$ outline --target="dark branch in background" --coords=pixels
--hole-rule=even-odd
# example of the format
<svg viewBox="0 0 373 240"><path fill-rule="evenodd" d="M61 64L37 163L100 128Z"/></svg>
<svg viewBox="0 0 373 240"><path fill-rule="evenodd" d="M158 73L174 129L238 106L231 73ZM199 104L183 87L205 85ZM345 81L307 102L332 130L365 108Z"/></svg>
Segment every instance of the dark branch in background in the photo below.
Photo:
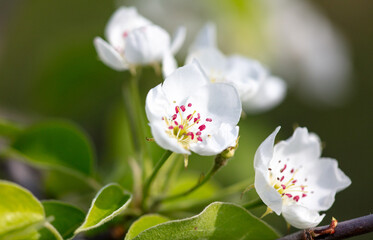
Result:
<svg viewBox="0 0 373 240"><path fill-rule="evenodd" d="M349 220L343 222L339 222L335 229L335 233L331 235L325 235L314 238L315 240L319 240L323 239L324 240L345 239L350 237L368 233L373 231L373 214ZM303 239L306 240L307 236L304 230L291 234L278 239L279 240L299 240ZM318 227L314 229L315 231L327 228L329 226L321 226L323 227Z"/></svg>

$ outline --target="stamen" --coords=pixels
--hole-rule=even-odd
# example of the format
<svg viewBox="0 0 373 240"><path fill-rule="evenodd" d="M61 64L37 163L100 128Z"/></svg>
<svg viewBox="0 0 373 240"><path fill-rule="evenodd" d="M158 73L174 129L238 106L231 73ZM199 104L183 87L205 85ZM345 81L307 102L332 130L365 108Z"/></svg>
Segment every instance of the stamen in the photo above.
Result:
<svg viewBox="0 0 373 240"><path fill-rule="evenodd" d="M285 180L284 179L284 176L282 176L280 180L281 181Z"/></svg>
<svg viewBox="0 0 373 240"><path fill-rule="evenodd" d="M186 109L184 105L183 105L179 107L181 108L179 109L181 109L184 113Z"/></svg>
<svg viewBox="0 0 373 240"><path fill-rule="evenodd" d="M212 122L212 119L210 118L206 118L207 123L208 122Z"/></svg>
<svg viewBox="0 0 373 240"><path fill-rule="evenodd" d="M297 202L298 202L300 197L297 195L296 197L295 195L293 199Z"/></svg>
<svg viewBox="0 0 373 240"><path fill-rule="evenodd" d="M197 128L201 131L203 131L206 127L204 124L198 127L200 128Z"/></svg>
<svg viewBox="0 0 373 240"><path fill-rule="evenodd" d="M187 106L190 107L193 105L190 103L189 102Z"/></svg>
<svg viewBox="0 0 373 240"><path fill-rule="evenodd" d="M286 169L287 165L285 163L284 167L280 170L281 173Z"/></svg>

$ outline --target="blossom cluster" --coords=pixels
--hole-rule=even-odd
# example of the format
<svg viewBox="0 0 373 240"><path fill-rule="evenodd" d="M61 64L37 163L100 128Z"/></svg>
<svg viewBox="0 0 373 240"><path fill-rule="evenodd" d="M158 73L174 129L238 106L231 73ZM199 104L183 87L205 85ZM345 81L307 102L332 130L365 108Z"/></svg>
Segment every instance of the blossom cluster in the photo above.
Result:
<svg viewBox="0 0 373 240"><path fill-rule="evenodd" d="M95 37L94 44L98 54L103 63L117 71L131 70L139 66L161 64L165 81L153 88L147 93L145 109L153 137L162 148L187 156L193 152L205 156L219 154L229 147L235 146L239 133L238 123L242 115L242 110L247 113L257 113L269 110L281 103L286 94L286 83L281 79L272 75L269 70L258 61L239 55L224 55L218 48L216 42L216 26L210 22L202 28L189 48L184 66L178 68L174 56L182 46L187 31L181 26L176 32L171 42L168 32L137 13L135 8L120 7L111 18L105 30L107 42L99 37ZM329 209L333 203L335 194L350 185L351 181L339 168L336 159L321 158L321 143L316 134L311 133L305 128L297 128L290 139L274 144L275 137L279 130L278 128L258 148L254 161L256 191L269 210L283 215L287 222L298 228L307 228L317 226L325 216L318 213Z"/></svg>

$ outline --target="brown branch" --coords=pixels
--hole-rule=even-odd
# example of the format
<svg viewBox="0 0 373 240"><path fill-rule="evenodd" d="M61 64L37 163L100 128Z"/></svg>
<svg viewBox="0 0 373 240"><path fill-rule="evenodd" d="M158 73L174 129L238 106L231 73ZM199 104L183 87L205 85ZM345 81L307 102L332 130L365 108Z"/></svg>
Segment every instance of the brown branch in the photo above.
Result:
<svg viewBox="0 0 373 240"><path fill-rule="evenodd" d="M318 240L324 239L323 240L345 239L350 237L368 233L373 231L373 214L349 220L343 222L339 222L335 229L335 233L330 235L324 235L314 238ZM304 229L295 233L287 235L277 240L305 240L307 239ZM315 231L327 228L329 226L323 226L313 229Z"/></svg>

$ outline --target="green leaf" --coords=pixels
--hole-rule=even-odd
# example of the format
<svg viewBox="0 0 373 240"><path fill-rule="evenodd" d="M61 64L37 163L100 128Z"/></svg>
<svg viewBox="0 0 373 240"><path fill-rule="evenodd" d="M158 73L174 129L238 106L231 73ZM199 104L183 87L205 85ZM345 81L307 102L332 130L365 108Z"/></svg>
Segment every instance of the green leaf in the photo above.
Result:
<svg viewBox="0 0 373 240"><path fill-rule="evenodd" d="M176 240L185 239L238 239L242 240L257 239L275 239L280 236L270 227L265 223L241 207L234 204L228 203L215 202L206 207L200 214L190 218L166 222L145 230L133 239L139 240L172 239Z"/></svg>
<svg viewBox="0 0 373 240"><path fill-rule="evenodd" d="M81 174L87 176L92 175L94 156L91 144L86 135L76 126L70 123L58 121L51 122L46 122L37 124L30 127L20 134L16 138L12 145L12 150L24 157L26 161L37 166L55 168L69 172Z"/></svg>
<svg viewBox="0 0 373 240"><path fill-rule="evenodd" d="M4 239L1 237L13 233L44 221L45 217L44 210L40 202L27 190L21 187L16 184L9 182L0 180L0 239Z"/></svg>
<svg viewBox="0 0 373 240"><path fill-rule="evenodd" d="M121 186L115 183L111 183L103 187L97 194L92 202L91 206L88 212L84 222L74 233L77 233L89 230L97 227L101 225L110 220L122 212L128 205L132 199L132 195L125 192Z"/></svg>
<svg viewBox="0 0 373 240"><path fill-rule="evenodd" d="M125 238L125 240L130 240L134 238L143 231L149 228L159 224L162 223L169 221L169 219L163 216L156 214L148 214L150 215L145 215L140 218L132 224Z"/></svg>
<svg viewBox="0 0 373 240"><path fill-rule="evenodd" d="M54 227L54 226L49 223L46 223L44 228L43 228L38 231L39 235L37 239L40 240L63 240L62 236L60 234Z"/></svg>
<svg viewBox="0 0 373 240"><path fill-rule="evenodd" d="M44 207L45 211L47 217L53 217L51 223L54 227L61 235L64 239L68 239L74 236L74 232L83 222L85 218L85 214L81 210L74 206L62 202L56 201L43 201L42 203Z"/></svg>

